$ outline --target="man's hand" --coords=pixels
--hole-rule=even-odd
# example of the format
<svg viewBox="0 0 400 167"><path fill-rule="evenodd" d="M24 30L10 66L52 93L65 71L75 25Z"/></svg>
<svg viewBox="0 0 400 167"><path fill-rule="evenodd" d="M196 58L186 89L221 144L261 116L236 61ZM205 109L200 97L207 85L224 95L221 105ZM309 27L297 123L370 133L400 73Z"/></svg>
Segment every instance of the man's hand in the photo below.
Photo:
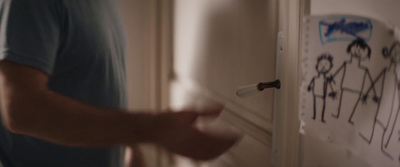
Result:
<svg viewBox="0 0 400 167"><path fill-rule="evenodd" d="M157 131L155 142L170 151L175 153L195 159L200 160L206 160L211 159L217 157L222 154L226 151L238 141L238 137L226 136L221 135L217 136L205 133L200 131L196 128L192 126L196 119L200 117L214 117L219 115L222 109L221 107L199 112L191 111L186 111L174 113L164 113L158 116L157 122L159 123L160 127Z"/></svg>

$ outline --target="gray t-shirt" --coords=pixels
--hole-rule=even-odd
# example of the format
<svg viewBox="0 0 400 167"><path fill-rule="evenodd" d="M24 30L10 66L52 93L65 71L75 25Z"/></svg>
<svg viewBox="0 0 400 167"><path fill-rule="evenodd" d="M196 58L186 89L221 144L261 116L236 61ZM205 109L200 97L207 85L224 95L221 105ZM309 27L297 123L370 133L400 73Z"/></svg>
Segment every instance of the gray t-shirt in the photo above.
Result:
<svg viewBox="0 0 400 167"><path fill-rule="evenodd" d="M115 0L0 0L0 60L5 59L39 69L49 75L49 89L87 104L111 108L126 109L127 105L125 61L126 40L121 21L117 11ZM0 118L0 161L6 167L24 167L28 166L47 167L114 167L121 166L120 161L122 157L122 148L100 148L68 147L55 144L39 139L23 135L14 134L5 129Z"/></svg>

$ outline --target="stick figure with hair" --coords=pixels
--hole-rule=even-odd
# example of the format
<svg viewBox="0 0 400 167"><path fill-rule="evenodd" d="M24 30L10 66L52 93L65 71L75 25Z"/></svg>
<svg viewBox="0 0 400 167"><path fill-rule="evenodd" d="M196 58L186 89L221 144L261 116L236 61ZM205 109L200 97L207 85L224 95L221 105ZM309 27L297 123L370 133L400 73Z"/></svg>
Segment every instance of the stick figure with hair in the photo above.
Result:
<svg viewBox="0 0 400 167"><path fill-rule="evenodd" d="M329 87L331 90L331 94L330 92L328 96L334 98L335 96L333 89L332 83L328 81L328 77L327 75L332 68L333 66L333 57L328 53L327 53L320 55L317 59L317 63L315 67L318 74L312 78L312 79L308 87L308 92L312 91L313 95L314 105L313 118L315 121L317 113L321 113L321 121L325 123L325 117L324 119L325 112L326 100L328 89Z"/></svg>
<svg viewBox="0 0 400 167"><path fill-rule="evenodd" d="M374 81L375 85L378 81L382 80L382 100L378 104L378 108L375 114L372 130L370 134L364 134L360 133L360 136L370 144L371 144L372 140L375 135L375 129L379 127L383 128L383 133L380 139L381 143L381 150L385 155L391 159L394 159L393 156L394 153L388 150L390 148L396 147L397 140L392 140L394 133L395 129L399 130L398 123L398 118L400 110L400 105L398 101L400 100L400 74L398 73L399 69L400 57L400 42L396 42L391 45L390 49L386 47L382 49L382 53L384 58L389 60L390 64L381 71ZM372 85L365 93L362 99L364 104L367 101L369 92L372 90ZM378 127L375 125L379 125Z"/></svg>
<svg viewBox="0 0 400 167"><path fill-rule="evenodd" d="M327 78L331 82L335 82L334 79L340 72L343 72L342 78L340 84L341 93L340 94L340 100L337 114L333 114L333 117L338 118L343 110L346 114L351 113L349 117L348 116L348 121L350 124L354 124L352 118L359 102L361 101L362 91L364 87L368 81L371 83L374 96L373 98L374 102L378 103L379 99L376 94L374 83L368 68L362 65L362 62L370 59L371 55L371 48L366 44L364 40L360 39L356 39L349 44L347 48L347 52L350 56L350 60L344 62L331 77ZM347 105L343 105L344 101L346 101Z"/></svg>

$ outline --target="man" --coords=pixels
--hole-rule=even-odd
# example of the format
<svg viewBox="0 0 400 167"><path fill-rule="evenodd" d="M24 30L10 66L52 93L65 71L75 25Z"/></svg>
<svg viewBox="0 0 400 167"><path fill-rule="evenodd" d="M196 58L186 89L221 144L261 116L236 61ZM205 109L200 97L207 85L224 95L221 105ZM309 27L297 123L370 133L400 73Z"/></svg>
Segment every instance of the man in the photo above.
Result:
<svg viewBox="0 0 400 167"><path fill-rule="evenodd" d="M211 136L198 130L190 125L200 116L216 116L222 108L211 109L207 111L195 112L186 111L177 113L168 113L156 115L138 111L134 112L126 112L126 91L124 55L126 46L121 22L119 18L114 0L0 0L0 91L1 103L0 136L0 162L6 167L23 167L27 166L56 167L79 166L112 167L121 166L121 149L117 146L135 145L139 143L153 143L163 147L172 152L196 159L204 160L216 157L221 154L235 143L236 139Z"/></svg>

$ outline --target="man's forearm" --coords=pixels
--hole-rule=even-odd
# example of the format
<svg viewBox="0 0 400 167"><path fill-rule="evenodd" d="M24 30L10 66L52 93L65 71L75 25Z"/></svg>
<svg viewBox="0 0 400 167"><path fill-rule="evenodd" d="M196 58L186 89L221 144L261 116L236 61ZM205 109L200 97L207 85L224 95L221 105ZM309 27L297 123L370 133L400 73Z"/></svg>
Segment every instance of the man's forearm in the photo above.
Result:
<svg viewBox="0 0 400 167"><path fill-rule="evenodd" d="M60 144L72 146L100 146L123 145L134 145L143 142L150 142L163 147L172 152L192 158L206 160L220 155L234 144L238 138L228 138L211 135L200 131L196 128L192 126L194 121L199 117L211 116L215 117L221 113L222 109L221 107L210 109L200 112L194 112L190 110L175 113L171 112L154 115L143 113L130 113L88 105L78 101L56 93L48 89L48 85L49 76L37 69L6 60L0 61L0 85L1 117L4 125L13 132L33 136Z"/></svg>
<svg viewBox="0 0 400 167"><path fill-rule="evenodd" d="M33 136L64 145L77 146L104 146L121 144L130 144L140 142L145 142L151 140L152 135L148 132L154 132L154 121L155 117L150 114L145 114L122 112L112 109L108 109L84 104L80 102L48 90L40 90L28 91L18 90L22 92L15 92L9 93L15 96L22 95L19 97L8 97L14 101L9 101L2 109L9 114L10 122L10 129L14 132Z"/></svg>

